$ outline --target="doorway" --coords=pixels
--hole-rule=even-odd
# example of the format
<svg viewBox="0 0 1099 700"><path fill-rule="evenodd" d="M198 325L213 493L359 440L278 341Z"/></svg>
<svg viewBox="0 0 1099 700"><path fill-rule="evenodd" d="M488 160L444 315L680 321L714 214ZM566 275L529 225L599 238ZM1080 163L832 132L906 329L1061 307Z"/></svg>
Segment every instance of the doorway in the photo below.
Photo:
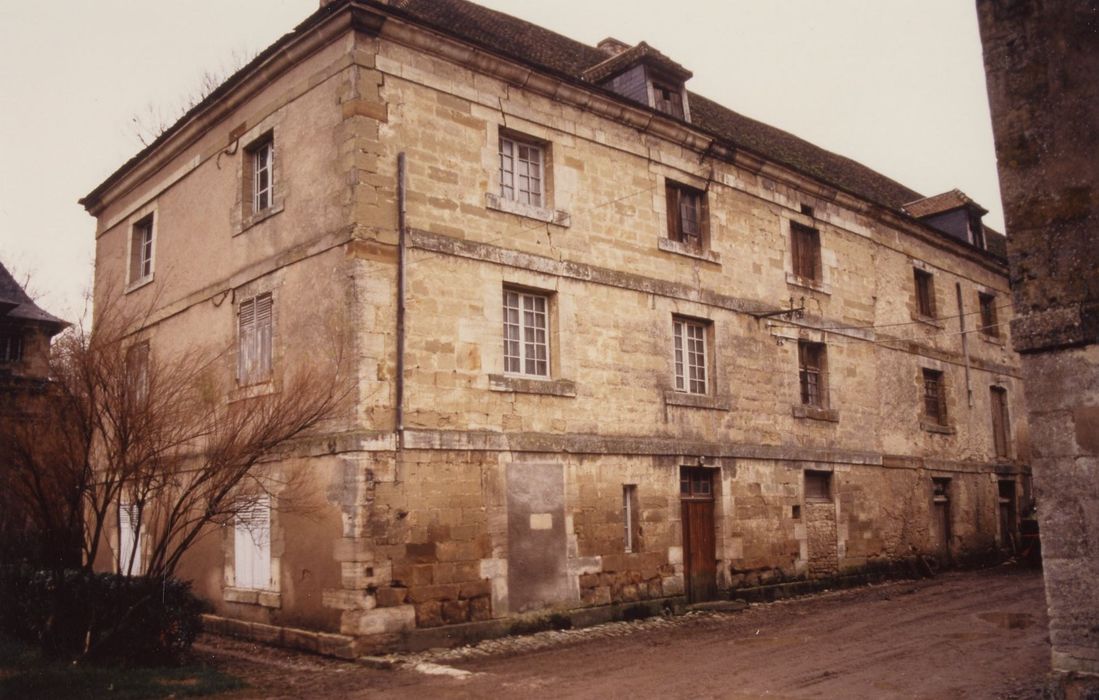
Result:
<svg viewBox="0 0 1099 700"><path fill-rule="evenodd" d="M716 570L715 507L713 489L713 470L700 467L680 467L680 492L682 511L684 570L687 596L690 603L712 600L717 597Z"/></svg>

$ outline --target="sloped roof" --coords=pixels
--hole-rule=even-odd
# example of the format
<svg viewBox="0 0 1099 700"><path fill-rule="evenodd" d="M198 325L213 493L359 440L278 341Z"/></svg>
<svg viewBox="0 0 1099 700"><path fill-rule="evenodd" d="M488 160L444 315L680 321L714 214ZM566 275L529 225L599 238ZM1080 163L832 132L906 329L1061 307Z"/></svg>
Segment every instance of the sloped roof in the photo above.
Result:
<svg viewBox="0 0 1099 700"><path fill-rule="evenodd" d="M921 218L966 206L970 206L976 209L982 214L988 211L982 207L958 189L953 190L929 197L923 198L903 205L904 210L915 218Z"/></svg>
<svg viewBox="0 0 1099 700"><path fill-rule="evenodd" d="M700 95L690 93L692 124L722 140L788 166L875 203L900 211L904 203L923 198L921 194L857 162L814 145L789 133L740 114ZM390 6L468 41L575 78L584 79L585 71L607 61L607 54L598 49L509 15L477 5L467 0L391 0Z"/></svg>
<svg viewBox="0 0 1099 700"><path fill-rule="evenodd" d="M59 332L69 324L43 310L34 303L4 265L0 262L0 318L17 319L42 324L51 330L53 334Z"/></svg>
<svg viewBox="0 0 1099 700"><path fill-rule="evenodd" d="M586 69L582 74L583 79L596 83L614 75L632 65L643 60L660 68L664 72L680 80L688 80L693 74L689 70L642 41L636 45L607 58L595 65Z"/></svg>
<svg viewBox="0 0 1099 700"><path fill-rule="evenodd" d="M691 125L725 143L781 164L866 200L909 215L903 205L924 199L923 195L853 160L826 150L784 131L745 116L694 93L690 93ZM585 72L608 60L607 54L601 50L521 19L463 0L387 0L385 10L492 51L572 80L585 82ZM325 5L228 79L152 143L131 159L80 201L89 207L99 195L172 135L193 116L218 100L254 68L350 0L335 0ZM379 4L379 0L362 0L368 4Z"/></svg>

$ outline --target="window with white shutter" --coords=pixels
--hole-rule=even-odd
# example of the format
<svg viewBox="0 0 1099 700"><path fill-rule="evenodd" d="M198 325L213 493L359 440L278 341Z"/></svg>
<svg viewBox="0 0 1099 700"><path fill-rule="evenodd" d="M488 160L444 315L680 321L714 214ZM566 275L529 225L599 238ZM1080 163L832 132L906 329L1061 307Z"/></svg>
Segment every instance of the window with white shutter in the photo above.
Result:
<svg viewBox="0 0 1099 700"><path fill-rule="evenodd" d="M118 572L127 575L140 575L143 570L141 533L140 528L140 510L136 504L121 502L118 513L119 531Z"/></svg>
<svg viewBox="0 0 1099 700"><path fill-rule="evenodd" d="M234 529L234 559L235 587L240 588L268 590L272 589L270 537L271 525L270 500L268 496L260 496L244 508L237 514Z"/></svg>
<svg viewBox="0 0 1099 700"><path fill-rule="evenodd" d="M243 384L251 384L265 381L270 378L272 367L272 338L273 298L270 292L240 302L238 314L238 383Z"/></svg>

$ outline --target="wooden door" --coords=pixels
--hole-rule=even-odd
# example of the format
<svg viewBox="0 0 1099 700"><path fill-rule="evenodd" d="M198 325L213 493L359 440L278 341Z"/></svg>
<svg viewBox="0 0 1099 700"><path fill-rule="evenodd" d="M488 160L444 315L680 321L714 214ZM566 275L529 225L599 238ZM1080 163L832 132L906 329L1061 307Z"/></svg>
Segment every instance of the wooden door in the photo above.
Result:
<svg viewBox="0 0 1099 700"><path fill-rule="evenodd" d="M716 575L716 545L712 469L682 467L681 472L681 494L685 582L688 599L692 602L711 600L717 596Z"/></svg>
<svg viewBox="0 0 1099 700"><path fill-rule="evenodd" d="M944 478L936 478L932 480L933 489L932 504L932 543L935 553L941 562L948 562L951 557L950 543L951 535L951 518L949 494L950 479Z"/></svg>

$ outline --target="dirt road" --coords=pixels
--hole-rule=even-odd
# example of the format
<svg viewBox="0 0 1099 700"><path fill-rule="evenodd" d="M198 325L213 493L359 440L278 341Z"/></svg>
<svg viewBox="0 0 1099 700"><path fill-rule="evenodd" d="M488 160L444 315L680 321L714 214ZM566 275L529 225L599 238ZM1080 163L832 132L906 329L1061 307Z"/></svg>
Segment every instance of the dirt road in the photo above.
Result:
<svg viewBox="0 0 1099 700"><path fill-rule="evenodd" d="M1049 657L1041 573L1003 567L981 572L946 575L920 582L901 582L758 606L733 614L708 613L487 642L478 647L404 657L397 670L380 671L349 663L222 641L201 648L228 671L244 676L253 687L240 697L446 697L461 698L576 697L865 698L1027 698L1039 696Z"/></svg>

